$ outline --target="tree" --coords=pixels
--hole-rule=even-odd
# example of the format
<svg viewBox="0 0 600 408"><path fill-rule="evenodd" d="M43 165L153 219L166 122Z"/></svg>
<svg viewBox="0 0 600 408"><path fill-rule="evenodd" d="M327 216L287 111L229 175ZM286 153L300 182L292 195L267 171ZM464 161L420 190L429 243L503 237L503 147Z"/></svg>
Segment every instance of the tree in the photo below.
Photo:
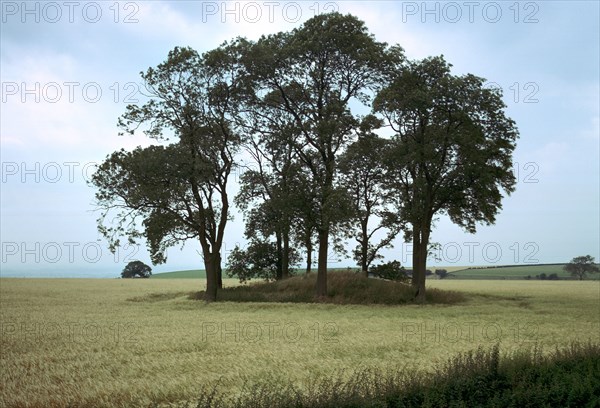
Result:
<svg viewBox="0 0 600 408"><path fill-rule="evenodd" d="M497 213L501 209L502 189L507 195L514 191L515 179L512 169L512 154L518 134L515 123L505 115L500 89L486 88L484 79L470 74L459 76L450 74L451 65L441 57L434 57L419 61L411 62L397 72L395 79L376 96L374 111L382 114L394 132L393 142L386 159L388 170L388 187L396 196L395 205L405 233L405 239L413 244L413 269L412 282L418 302L425 302L425 272L432 222L436 214L447 214L452 222L475 234L477 223L493 224Z"/></svg>
<svg viewBox="0 0 600 408"><path fill-rule="evenodd" d="M237 245L227 258L227 275L231 277L237 277L241 283L255 278L269 280L278 279L280 268L281 259L278 255L276 243L266 241L252 240L244 250ZM297 251L291 251L290 262L291 266L298 264L299 258Z"/></svg>
<svg viewBox="0 0 600 408"><path fill-rule="evenodd" d="M372 270L373 275L382 279L392 280L397 281L401 281L403 282L407 280L406 270L401 265L399 261L394 260L389 262L374 266Z"/></svg>
<svg viewBox="0 0 600 408"><path fill-rule="evenodd" d="M149 101L142 106L128 105L118 124L126 132L132 134L143 124L149 125L144 134L158 141L174 138L175 142L165 146L155 145L128 152L121 150L110 155L100 166L91 181L98 189L96 199L103 212L98 221L99 229L109 241L111 249L116 250L121 236L127 236L131 243L142 237L146 238L154 264L166 262L166 248L193 238L199 239L207 278L206 301L216 300L221 274L221 249L226 224L229 217L229 199L227 191L229 176L234 166L234 155L239 148L243 134L236 125L239 105L247 92L247 84L238 63L240 56L247 44L242 39L230 44L226 44L201 56L191 48L176 48L169 53L167 61L141 74L148 92ZM118 211L115 217L107 218L112 211Z"/></svg>
<svg viewBox="0 0 600 408"><path fill-rule="evenodd" d="M152 274L151 267L140 261L136 260L137 261L132 261L127 264L123 270L121 274L121 278L135 278L136 276L142 278L149 278Z"/></svg>
<svg viewBox="0 0 600 408"><path fill-rule="evenodd" d="M595 264L594 257L588 255L584 256L579 256L572 259L569 263L565 265L563 269L571 275L571 276L576 277L580 280L585 279L588 273L600 273L600 268Z"/></svg>
<svg viewBox="0 0 600 408"><path fill-rule="evenodd" d="M440 278L438 279L443 279L447 277L448 275L448 271L445 269L436 269L435 271L435 275L436 275Z"/></svg>
<svg viewBox="0 0 600 408"><path fill-rule="evenodd" d="M400 58L399 49L386 54L386 45L375 41L368 33L364 23L353 16L332 13L315 16L293 31L261 37L246 62L263 95L271 94L269 98L257 99L265 113L275 111L288 123L293 123L295 132L292 142L300 160L311 175L311 183L317 195L318 215L317 225L318 245L318 266L316 296L327 296L327 262L329 241L332 227L340 214L334 214L338 209L339 195L334 186L337 170L336 158L351 139L359 122L350 109L350 102L365 103L369 100L368 90L376 88L382 81L386 70L393 67Z"/></svg>
<svg viewBox="0 0 600 408"><path fill-rule="evenodd" d="M286 279L289 275L291 230L294 218L297 212L295 208L299 200L305 199L294 188L301 173L293 146L289 141L290 130L279 127L280 122L273 120L265 121L258 115L253 115L251 120L253 133L246 143L246 150L252 157L256 167L247 169L241 177L241 188L235 199L236 204L245 212L246 220L246 239L258 239L261 233L264 239L274 234L276 238L276 252L279 258L277 275L277 279ZM256 207L250 207L251 203L258 201Z"/></svg>
<svg viewBox="0 0 600 408"><path fill-rule="evenodd" d="M400 231L399 224L395 214L387 209L388 202L384 186L385 169L380 157L387 148L389 141L381 138L372 132L372 128L380 127L374 117L364 121L363 128L358 140L349 146L339 160L339 166L341 174L341 187L347 190L351 200L353 225L348 234L355 238L358 244L353 252L354 258L364 274L368 277L369 267L374 260L382 258L379 252L382 248L391 247L392 241ZM387 230L387 234L377 243L373 242L374 235L379 231ZM374 228L370 228L370 221L376 216L380 221Z"/></svg>

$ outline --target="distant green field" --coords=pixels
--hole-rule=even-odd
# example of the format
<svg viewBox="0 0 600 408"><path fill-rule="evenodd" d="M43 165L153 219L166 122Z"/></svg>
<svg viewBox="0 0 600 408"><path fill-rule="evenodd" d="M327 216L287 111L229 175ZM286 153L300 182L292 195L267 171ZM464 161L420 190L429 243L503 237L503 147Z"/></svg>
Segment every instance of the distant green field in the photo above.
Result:
<svg viewBox="0 0 600 408"><path fill-rule="evenodd" d="M560 279L574 279L567 273L563 269L564 264L546 264L539 265L526 265L499 267L488 267L464 269L460 267L430 267L431 270L444 268L450 272L449 279L524 279L529 275L533 280L538 275L544 273L548 275L556 273ZM151 275L153 279L204 279L206 275L204 270L184 270ZM600 276L599 274L588 275L588 279L599 280ZM337 270L347 270L347 268L334 268L329 271L334 272ZM296 273L304 273L304 269L298 269Z"/></svg>
<svg viewBox="0 0 600 408"><path fill-rule="evenodd" d="M206 278L205 270L183 270L179 271L169 272L153 274L150 278L161 279L191 279ZM330 268L328 272L333 272L341 270L347 270L347 268ZM305 269L297 269L296 274L305 272Z"/></svg>
<svg viewBox="0 0 600 408"><path fill-rule="evenodd" d="M564 264L543 264L541 265L526 265L499 267L475 268L466 269L455 271L450 273L450 278L457 279L524 279L529 275L533 280L538 275L544 273L548 275L555 273L561 279L573 279L570 275L563 270ZM599 279L598 274L588 275L588 279Z"/></svg>
<svg viewBox="0 0 600 408"><path fill-rule="evenodd" d="M150 278L157 279L195 279L206 278L205 270L183 270L179 271L153 274Z"/></svg>

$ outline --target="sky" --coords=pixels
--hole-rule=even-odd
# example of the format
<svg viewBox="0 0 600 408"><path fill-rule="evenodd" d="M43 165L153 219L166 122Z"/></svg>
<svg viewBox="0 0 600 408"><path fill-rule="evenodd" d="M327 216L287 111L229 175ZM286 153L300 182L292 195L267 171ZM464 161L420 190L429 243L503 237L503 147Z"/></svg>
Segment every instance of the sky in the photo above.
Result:
<svg viewBox="0 0 600 408"><path fill-rule="evenodd" d="M520 135L514 155L514 169L517 180L516 192L506 198L493 226L480 226L476 234L468 234L440 215L431 238L441 246L430 266L460 266L561 263L586 253L600 259L600 96L600 14L598 1L476 1L460 2L348 1L249 1L105 1L36 2L1 1L0 72L2 91L0 110L1 165L0 224L1 257L0 276L51 277L116 277L131 259L151 263L145 244L120 248L114 255L96 228L95 190L87 183L96 166L112 151L152 144L144 135L119 136L116 122L128 104L144 101L140 72L162 63L174 46L190 46L202 53L238 36L256 40L260 35L291 30L316 14L333 11L359 16L378 41L401 45L410 60L441 54L453 65L453 74L472 73L503 89L506 114L516 122ZM197 240L169 249L167 264L152 267L154 272L203 268ZM243 215L234 209L234 220L227 225L223 258L238 244L244 246ZM399 237L384 254L386 261L396 259L410 268L412 248ZM353 266L353 260L331 254L329 267ZM230 192L237 191L235 173Z"/></svg>

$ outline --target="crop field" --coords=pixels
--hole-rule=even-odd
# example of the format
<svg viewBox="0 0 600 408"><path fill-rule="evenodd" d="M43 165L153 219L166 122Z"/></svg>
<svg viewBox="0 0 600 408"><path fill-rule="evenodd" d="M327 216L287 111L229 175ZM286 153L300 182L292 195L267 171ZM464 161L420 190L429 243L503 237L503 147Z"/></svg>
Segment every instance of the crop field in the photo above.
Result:
<svg viewBox="0 0 600 408"><path fill-rule="evenodd" d="M499 344L503 355L539 345L546 350L575 341L600 340L600 281L541 281L429 280L429 287L465 292L468 301L454 305L367 306L357 305L246 303L219 302L210 304L187 298L190 293L203 289L204 281L199 279L5 279L0 279L0 407L48 407L87 406L128 407L196 400L205 385L236 394L243 385L285 379L301 386L318 377L350 375L355 370L372 367L430 370L456 353Z"/></svg>

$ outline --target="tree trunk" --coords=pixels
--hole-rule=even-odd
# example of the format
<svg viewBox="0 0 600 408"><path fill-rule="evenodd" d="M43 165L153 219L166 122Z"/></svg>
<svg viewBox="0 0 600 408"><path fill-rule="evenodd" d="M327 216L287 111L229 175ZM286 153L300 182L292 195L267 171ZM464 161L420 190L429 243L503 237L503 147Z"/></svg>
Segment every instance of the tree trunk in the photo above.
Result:
<svg viewBox="0 0 600 408"><path fill-rule="evenodd" d="M220 253L219 253L218 257L217 270L217 285L218 289L222 289L223 288L222 273L222 265Z"/></svg>
<svg viewBox="0 0 600 408"><path fill-rule="evenodd" d="M368 278L369 274L367 262L367 255L366 251L367 249L363 243L362 246L362 250L363 252L361 256L361 269L363 274Z"/></svg>
<svg viewBox="0 0 600 408"><path fill-rule="evenodd" d="M276 280L281 280L283 276L283 257L282 240L282 236L280 232L276 232L276 243L277 257L277 261Z"/></svg>
<svg viewBox="0 0 600 408"><path fill-rule="evenodd" d="M209 253L204 253L204 260L206 272L207 285L205 295L205 301L209 302L216 301L217 297L219 274L218 272L219 264L218 260L219 258L219 254Z"/></svg>
<svg viewBox="0 0 600 408"><path fill-rule="evenodd" d="M368 231L367 227L368 219L361 223L362 235L362 241L360 242L361 248L361 267L362 271L367 278L369 274L368 271L368 264L367 266L368 260Z"/></svg>
<svg viewBox="0 0 600 408"><path fill-rule="evenodd" d="M285 230L282 234L283 245L282 258L282 271L281 278L286 280L289 276L289 253L290 249L289 244L289 233Z"/></svg>
<svg viewBox="0 0 600 408"><path fill-rule="evenodd" d="M426 225L416 226L413 223L413 264L412 285L415 290L415 300L419 303L424 303L426 299L425 297L426 291L426 272L427 250L429 238L429 229Z"/></svg>
<svg viewBox="0 0 600 408"><path fill-rule="evenodd" d="M311 273L312 265L312 254L313 248L312 241L310 236L309 234L308 238L305 243L306 248L307 252L306 271L306 275L307 274Z"/></svg>
<svg viewBox="0 0 600 408"><path fill-rule="evenodd" d="M327 297L327 271L328 251L328 247L329 227L324 228L319 230L319 240L318 263L317 277L316 294L317 297Z"/></svg>

